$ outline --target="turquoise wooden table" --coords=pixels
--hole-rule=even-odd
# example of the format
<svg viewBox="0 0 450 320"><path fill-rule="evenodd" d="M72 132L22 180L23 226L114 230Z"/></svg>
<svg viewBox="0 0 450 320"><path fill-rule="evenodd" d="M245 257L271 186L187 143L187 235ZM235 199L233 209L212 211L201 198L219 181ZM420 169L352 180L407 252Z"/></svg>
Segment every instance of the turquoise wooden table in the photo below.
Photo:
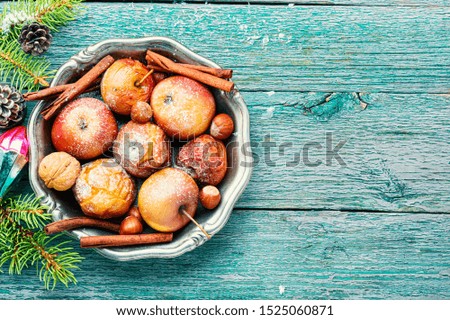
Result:
<svg viewBox="0 0 450 320"><path fill-rule="evenodd" d="M55 68L86 46L107 38L118 37L169 36L223 66L235 69L235 81L248 105L251 119L251 138L257 163L250 183L225 228L209 242L194 251L175 259L120 262L108 260L89 250L79 250L85 258L77 274L78 285L46 292L32 268L20 276L0 275L0 298L57 299L335 299L450 299L450 2L446 0L380 0L375 3L369 0L291 1L244 1L222 0L194 3L89 3L85 14L56 35L49 54ZM32 192L25 176L12 193ZM340 164L333 155L333 147L342 159Z"/></svg>

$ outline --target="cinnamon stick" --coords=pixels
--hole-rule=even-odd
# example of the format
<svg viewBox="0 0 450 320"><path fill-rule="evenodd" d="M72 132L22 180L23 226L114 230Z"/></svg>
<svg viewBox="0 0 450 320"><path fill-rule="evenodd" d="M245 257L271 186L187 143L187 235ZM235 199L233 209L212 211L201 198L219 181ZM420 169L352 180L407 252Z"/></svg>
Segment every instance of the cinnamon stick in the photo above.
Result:
<svg viewBox="0 0 450 320"><path fill-rule="evenodd" d="M83 92L104 72L105 72L114 61L114 58L109 55L105 57L90 70L84 75L71 87L67 89L54 101L50 104L49 108L43 111L42 114L44 119L47 120L51 119L65 104L73 99Z"/></svg>
<svg viewBox="0 0 450 320"><path fill-rule="evenodd" d="M225 91L230 92L234 87L234 83L210 74L194 69L181 65L165 57L150 50L148 50L146 55L146 59L149 65L154 66L158 66L165 69L167 73L168 72L179 74L193 79L210 86Z"/></svg>
<svg viewBox="0 0 450 320"><path fill-rule="evenodd" d="M145 244L153 244L171 242L173 239L173 233L154 233L150 234L124 235L93 236L83 237L80 240L80 248L97 248L106 247L125 246Z"/></svg>
<svg viewBox="0 0 450 320"><path fill-rule="evenodd" d="M178 63L178 65L189 68L207 73L223 79L228 79L232 78L232 76L233 70L229 69L225 69L215 68L199 65L195 65L189 64ZM164 72L168 72L169 71L157 65L148 64L148 68L153 69L156 71Z"/></svg>
<svg viewBox="0 0 450 320"><path fill-rule="evenodd" d="M27 101L46 100L71 88L71 87L75 85L72 82L71 84L67 84L46 88L39 91L25 93L23 96L26 102ZM98 89L98 85L100 84L100 79L97 79L97 81L94 81L89 88L84 91L85 92L90 92L94 90Z"/></svg>
<svg viewBox="0 0 450 320"><path fill-rule="evenodd" d="M96 91L100 90L100 84L89 87L89 88L82 93L87 93ZM54 94L39 100L50 101L58 98L59 94ZM41 112L42 114L50 107L48 106L44 106L44 107ZM36 101L34 100L26 100L29 101Z"/></svg>
<svg viewBox="0 0 450 320"><path fill-rule="evenodd" d="M58 221L49 224L45 226L44 230L47 235L83 227L93 227L107 230L119 233L120 225L108 221L97 219L85 217L77 217Z"/></svg>
<svg viewBox="0 0 450 320"><path fill-rule="evenodd" d="M61 93L70 88L74 84L64 84L66 85L62 85L46 88L42 90L34 92L29 92L24 94L23 96L26 102L27 101L44 100L45 98Z"/></svg>

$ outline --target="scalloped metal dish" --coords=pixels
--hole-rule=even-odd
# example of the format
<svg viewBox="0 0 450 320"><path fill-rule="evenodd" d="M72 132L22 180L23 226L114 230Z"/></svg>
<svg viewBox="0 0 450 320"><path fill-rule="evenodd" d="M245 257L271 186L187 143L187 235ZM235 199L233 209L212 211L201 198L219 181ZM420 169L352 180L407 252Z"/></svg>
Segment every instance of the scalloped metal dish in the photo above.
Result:
<svg viewBox="0 0 450 320"><path fill-rule="evenodd" d="M232 116L235 122L235 133L231 138L227 149L229 162L229 170L226 177L219 187L222 194L222 200L219 206L211 212L198 212L196 218L212 236L217 233L224 227L230 216L235 203L244 190L250 179L253 161L250 149L249 120L248 109L239 92L236 88L233 92L227 93L217 90L213 90L217 103L218 112L225 112ZM131 57L143 60L147 47L185 63L199 64L214 67L220 67L213 62L196 54L172 39L163 37L148 37L137 39L114 39L103 41L87 48L71 58L59 69L53 81L52 86L68 83L81 72L91 67L106 55L110 54L116 58ZM76 203L70 191L63 193L48 189L42 182L38 176L38 165L44 156L54 151L50 137L51 124L44 121L40 113L45 104L41 102L34 109L31 115L28 126L28 133L31 147L29 173L31 185L37 196L42 198L42 202L49 207L55 221L76 216L83 215L80 208ZM148 258L170 258L179 256L203 244L207 239L193 224L189 225L175 234L174 241L170 243L154 245L96 249L101 255L111 259L124 261ZM106 232L90 228L84 228L67 232L72 236L79 239L84 236L108 234Z"/></svg>

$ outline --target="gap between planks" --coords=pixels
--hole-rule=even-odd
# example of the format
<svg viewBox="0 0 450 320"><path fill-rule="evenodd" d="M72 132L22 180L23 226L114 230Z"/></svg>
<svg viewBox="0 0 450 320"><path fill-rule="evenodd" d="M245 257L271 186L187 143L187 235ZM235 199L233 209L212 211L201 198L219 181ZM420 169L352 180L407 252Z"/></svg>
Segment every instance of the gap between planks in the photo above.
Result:
<svg viewBox="0 0 450 320"><path fill-rule="evenodd" d="M268 208L260 208L238 207L234 207L232 211L270 211L281 212L285 211L298 212L313 212L322 213L326 212L341 213L343 214L348 213L373 214L399 215L409 215L407 214L416 215L426 214L429 215L449 215L449 212L417 211L416 212L410 211L392 211L386 210L364 209L351 208L331 209L325 209L303 208L288 207Z"/></svg>
<svg viewBox="0 0 450 320"><path fill-rule="evenodd" d="M284 89L282 88L274 90L250 89L243 88L243 89L239 88L238 83L234 87L239 90L240 93L258 93L267 94L267 92L273 91L279 93L302 94L310 94L317 93L332 92L325 90L300 90ZM418 91L419 92L396 91L366 91L362 90L356 92L367 94L376 94L399 95L421 95L438 96L443 97L450 98L450 89L442 92L431 92L433 93ZM352 90L339 90L334 93L352 93L356 91Z"/></svg>

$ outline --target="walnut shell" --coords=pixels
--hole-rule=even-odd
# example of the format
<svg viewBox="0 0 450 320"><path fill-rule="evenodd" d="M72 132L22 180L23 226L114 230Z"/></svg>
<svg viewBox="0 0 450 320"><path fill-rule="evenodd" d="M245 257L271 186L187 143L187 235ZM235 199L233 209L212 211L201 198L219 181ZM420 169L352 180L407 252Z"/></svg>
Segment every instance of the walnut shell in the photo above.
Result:
<svg viewBox="0 0 450 320"><path fill-rule="evenodd" d="M81 165L77 159L65 152L55 152L44 157L39 166L38 173L40 177L48 188L52 188L58 191L65 191L71 188L75 184L76 180L80 173L81 169Z"/></svg>
<svg viewBox="0 0 450 320"><path fill-rule="evenodd" d="M135 198L136 194L136 188L134 182L124 169L112 159L108 159L104 158L93 161L84 165L73 189L76 198L82 210L86 215L102 219L112 218L121 216L127 213Z"/></svg>

